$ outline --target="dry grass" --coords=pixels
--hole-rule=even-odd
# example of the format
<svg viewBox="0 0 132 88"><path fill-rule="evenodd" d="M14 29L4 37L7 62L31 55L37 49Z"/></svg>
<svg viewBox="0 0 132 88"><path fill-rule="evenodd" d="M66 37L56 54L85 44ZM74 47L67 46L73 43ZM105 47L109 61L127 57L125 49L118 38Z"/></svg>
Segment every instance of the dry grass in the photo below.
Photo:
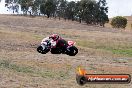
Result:
<svg viewBox="0 0 132 88"><path fill-rule="evenodd" d="M131 88L132 86L131 84L114 85L110 84L101 84L103 85L95 84L89 84L81 87L77 84L75 79L76 69L79 65L84 66L88 71L88 73L123 73L132 74L132 69L131 71L132 63L131 57L132 41L132 32L113 29L107 28L102 28L89 26L75 22L59 20L43 18L38 17L34 18L18 16L8 16L0 15L0 53L0 87L3 88L60 88L116 88ZM79 49L79 53L76 57L72 57L65 55L53 55L49 53L45 55L40 55L42 54L37 53L36 48L39 44L42 38L47 36L52 33L57 33L64 37L65 39L69 40L73 40L77 42L77 46Z"/></svg>

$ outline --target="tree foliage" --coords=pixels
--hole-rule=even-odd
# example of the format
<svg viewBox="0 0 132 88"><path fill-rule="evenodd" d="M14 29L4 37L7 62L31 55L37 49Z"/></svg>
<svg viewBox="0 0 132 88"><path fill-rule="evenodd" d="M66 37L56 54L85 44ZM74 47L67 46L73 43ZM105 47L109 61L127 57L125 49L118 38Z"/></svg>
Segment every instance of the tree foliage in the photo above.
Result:
<svg viewBox="0 0 132 88"><path fill-rule="evenodd" d="M48 18L53 14L54 14L56 6L54 2L54 0L47 0L45 3L44 8L45 6L44 10L45 8L45 14L46 14Z"/></svg>
<svg viewBox="0 0 132 88"><path fill-rule="evenodd" d="M13 12L13 13L17 12L15 13L19 13L19 7L20 9L18 2L18 0L5 0L5 4L6 2L5 7L6 7L10 10L14 11Z"/></svg>
<svg viewBox="0 0 132 88"><path fill-rule="evenodd" d="M121 16L116 16L118 17L114 17L111 22L112 27L115 28L125 28L127 24L127 19L126 18Z"/></svg>
<svg viewBox="0 0 132 88"><path fill-rule="evenodd" d="M101 0L97 1L93 0L83 0L76 2L72 1L68 2L67 0L6 0L8 4L9 3L11 2L16 3L16 2L19 3L21 6L21 8L23 12L23 14L27 14L30 13L30 15L37 15L41 13L42 14L48 17L48 18L51 17L59 17L59 19L62 18L74 21L79 21L80 23L82 22L86 22L87 24L98 25L104 26L105 23L109 21L107 13L108 13L108 9L107 5L106 0Z"/></svg>
<svg viewBox="0 0 132 88"><path fill-rule="evenodd" d="M41 14L45 14L45 4L44 3L40 5L40 10Z"/></svg>

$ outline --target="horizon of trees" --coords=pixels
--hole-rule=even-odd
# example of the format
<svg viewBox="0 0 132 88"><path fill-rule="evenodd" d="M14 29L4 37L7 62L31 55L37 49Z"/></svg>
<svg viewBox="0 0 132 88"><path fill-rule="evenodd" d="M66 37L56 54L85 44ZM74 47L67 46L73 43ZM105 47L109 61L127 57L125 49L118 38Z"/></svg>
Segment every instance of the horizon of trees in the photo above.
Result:
<svg viewBox="0 0 132 88"><path fill-rule="evenodd" d="M109 21L107 13L108 13L108 9L107 5L106 0L97 0L99 1L91 0L81 0L76 2L74 1L70 1L70 2L66 0L5 0L6 4L5 6L11 9L12 9L13 13L15 12L19 13L18 10L19 9L20 9L19 5L21 6L21 10L23 13L23 15L40 16L40 15L47 16L48 18L52 17L61 19L62 18L66 20L68 20L77 21L81 23L82 22L86 22L88 24L104 26L105 23Z"/></svg>

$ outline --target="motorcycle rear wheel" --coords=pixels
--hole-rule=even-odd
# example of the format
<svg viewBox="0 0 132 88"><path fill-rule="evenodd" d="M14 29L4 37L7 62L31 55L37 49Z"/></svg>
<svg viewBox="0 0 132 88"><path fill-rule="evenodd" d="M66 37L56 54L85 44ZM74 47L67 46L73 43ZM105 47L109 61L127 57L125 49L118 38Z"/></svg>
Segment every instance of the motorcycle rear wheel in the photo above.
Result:
<svg viewBox="0 0 132 88"><path fill-rule="evenodd" d="M78 49L74 46L73 46L69 48L68 55L70 56L74 56L78 53Z"/></svg>

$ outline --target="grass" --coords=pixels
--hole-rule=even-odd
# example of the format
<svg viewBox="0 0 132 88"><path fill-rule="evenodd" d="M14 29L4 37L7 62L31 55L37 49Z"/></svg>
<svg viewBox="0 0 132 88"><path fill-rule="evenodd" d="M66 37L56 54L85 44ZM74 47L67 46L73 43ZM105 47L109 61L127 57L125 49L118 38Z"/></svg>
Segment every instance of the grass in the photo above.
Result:
<svg viewBox="0 0 132 88"><path fill-rule="evenodd" d="M62 21L54 21L45 19L43 20L39 20L36 18L31 19L33 18L23 17L15 17L10 16L6 17L5 16L0 18L3 20L0 21L4 26L0 26L0 39L2 42L1 41L0 45L2 48L0 51L1 55L0 58L4 60L0 60L0 77L2 81L0 85L2 84L1 88L2 87L4 87L8 86L7 88L13 87L21 85L21 87L17 87L17 88L26 87L36 87L34 88L40 87L44 88L49 87L47 88L58 87L67 87L65 88L74 87L76 88L80 86L78 86L75 81L75 69L78 65L82 64L80 65L88 66L88 73L113 73L116 71L114 70L117 66L117 71L121 70L121 74L123 72L127 72L131 74L131 70L128 71L131 65L131 60L124 58L122 57L126 56L131 56L131 51L132 45L131 38L131 34L122 32L122 33L118 32L120 33L106 32L102 31L102 28L97 29L97 31L89 31L89 29L94 28L96 29L98 27L90 27L85 25L75 26L78 24L73 24L71 25L67 20L65 25ZM51 55L50 53L45 55L38 54L36 50L35 46L40 43L43 38L51 34L52 33L57 33L68 40L72 40L76 42L79 50L79 55L78 53L76 57L71 57L64 55ZM126 63L125 67L126 66L128 66L128 69L124 69L124 70L118 69L118 63L120 66L120 63ZM109 86L95 85L89 85L85 87L88 87L109 88ZM110 72L105 69L107 63L110 63L112 67L110 70ZM113 59L113 54L125 55L121 57L123 58L122 59L115 57ZM128 86L124 86L121 88L128 88ZM12 48L20 48L20 50L18 49L13 49L12 51ZM56 24L61 24L57 27ZM121 87L120 86L116 86L116 87L117 88ZM5 20L6 24L3 24ZM114 86L110 86L114 88L115 86L114 84ZM17 47L14 45L18 45ZM12 44L11 46L9 45ZM23 46L18 46L21 45ZM34 45L33 47L31 46ZM88 60L87 62L85 61ZM101 66L103 67L98 67Z"/></svg>
<svg viewBox="0 0 132 88"><path fill-rule="evenodd" d="M110 51L114 53L112 54L119 54L127 56L132 57L132 49L105 49Z"/></svg>
<svg viewBox="0 0 132 88"><path fill-rule="evenodd" d="M28 66L23 66L17 65L13 63L10 62L12 61L4 60L0 60L0 68L4 68L18 72L24 73L32 76L35 75L40 76L44 78L58 78L58 79L62 78L66 78L68 75L68 73L63 71L58 71L60 72L55 71L57 72L49 70L45 69L47 70L43 69L38 69Z"/></svg>
<svg viewBox="0 0 132 88"><path fill-rule="evenodd" d="M119 42L115 43L111 42L112 43L107 42L101 43L103 42L98 42L98 43L93 41L89 41L82 40L80 41L79 41L76 43L80 46L90 48L96 49L109 51L113 53L113 54L126 56L131 57L132 57L132 45L130 44L121 43Z"/></svg>
<svg viewBox="0 0 132 88"><path fill-rule="evenodd" d="M0 67L3 68L4 68L12 70L19 72L28 73L33 73L33 68L31 67L19 66L15 64L11 63L11 61L5 60L1 60L0 63Z"/></svg>

